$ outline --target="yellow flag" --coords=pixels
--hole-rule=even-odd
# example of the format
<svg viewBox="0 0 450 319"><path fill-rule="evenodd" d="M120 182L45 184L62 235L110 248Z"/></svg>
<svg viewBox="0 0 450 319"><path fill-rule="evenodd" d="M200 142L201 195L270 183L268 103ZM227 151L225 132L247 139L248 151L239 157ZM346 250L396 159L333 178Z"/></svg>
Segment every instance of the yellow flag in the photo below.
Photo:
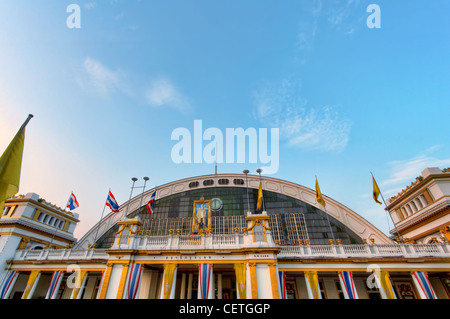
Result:
<svg viewBox="0 0 450 319"><path fill-rule="evenodd" d="M318 182L317 178L316 177L316 182L315 186L316 190L316 198L317 202L323 206L324 208L326 205L326 204L323 198L322 197L322 196Z"/></svg>
<svg viewBox="0 0 450 319"><path fill-rule="evenodd" d="M242 264L238 263L239 264L234 264L234 266L236 277L237 286L240 299L246 299L246 264Z"/></svg>
<svg viewBox="0 0 450 319"><path fill-rule="evenodd" d="M256 210L260 210L262 209L263 195L262 190L262 186L260 182L258 193L258 197L257 206Z"/></svg>
<svg viewBox="0 0 450 319"><path fill-rule="evenodd" d="M29 120L31 119L32 115L30 115L26 122L22 126L0 158L0 213L3 213L4 201L17 193L19 188L20 177L25 135L25 127Z"/></svg>
<svg viewBox="0 0 450 319"><path fill-rule="evenodd" d="M387 299L396 299L396 296L393 289L390 279L389 273L386 271L380 271L379 277L380 281L382 287L379 289L383 289Z"/></svg>
<svg viewBox="0 0 450 319"><path fill-rule="evenodd" d="M372 175L373 181L373 197L376 203L381 204L382 204L379 200L378 202L378 197L380 194L381 193L377 184L376 181Z"/></svg>

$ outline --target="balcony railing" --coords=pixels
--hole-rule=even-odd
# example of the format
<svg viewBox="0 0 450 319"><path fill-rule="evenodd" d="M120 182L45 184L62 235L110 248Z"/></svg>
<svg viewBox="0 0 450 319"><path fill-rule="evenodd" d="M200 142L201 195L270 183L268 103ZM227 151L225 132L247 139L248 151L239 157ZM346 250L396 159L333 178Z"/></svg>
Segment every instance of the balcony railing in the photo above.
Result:
<svg viewBox="0 0 450 319"><path fill-rule="evenodd" d="M384 244L346 245L312 245L290 246L280 246L280 251L277 256L278 259L315 258L360 258L364 259L373 258L425 258L429 257L440 258L450 258L450 245L446 242L436 244L394 244L388 245ZM111 247L112 250L130 249L147 251L182 250L215 250L224 249L229 250L256 247L277 247L272 243L253 243L252 236L243 234L224 235L213 234L209 235L145 236L133 235L127 244L116 244ZM42 260L62 261L79 260L108 260L109 255L106 249L86 249L82 250L76 249L44 249L42 250L20 250L15 253L14 260Z"/></svg>
<svg viewBox="0 0 450 319"><path fill-rule="evenodd" d="M104 249L88 249L84 250L62 249L43 249L41 250L18 250L14 256L14 260L38 260L42 261L46 260L59 261L82 260L106 260L109 258L109 254L106 253Z"/></svg>
<svg viewBox="0 0 450 319"><path fill-rule="evenodd" d="M372 258L389 257L412 258L435 257L439 257L450 258L450 244L393 244L391 245L315 245L293 246L282 246L277 259L298 258L318 258L322 257L337 258Z"/></svg>

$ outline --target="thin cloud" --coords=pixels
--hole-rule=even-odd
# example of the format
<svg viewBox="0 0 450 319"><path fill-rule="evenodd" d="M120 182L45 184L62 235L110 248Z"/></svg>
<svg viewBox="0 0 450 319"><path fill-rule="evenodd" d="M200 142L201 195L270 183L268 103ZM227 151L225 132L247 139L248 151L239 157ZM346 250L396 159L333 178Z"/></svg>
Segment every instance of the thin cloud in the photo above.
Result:
<svg viewBox="0 0 450 319"><path fill-rule="evenodd" d="M156 108L173 108L182 111L186 111L190 109L191 105L187 97L183 96L168 79L161 78L157 80L153 81L147 89L145 93L146 100L149 105Z"/></svg>
<svg viewBox="0 0 450 319"><path fill-rule="evenodd" d="M425 168L432 167L439 167L441 168L450 166L450 158L446 159L438 159L427 153L436 150L440 146L434 146L408 160L399 160L390 162L391 170L393 172L389 178L381 182L380 185L391 188L385 192L389 195L392 195L400 191L407 185L414 181L422 172Z"/></svg>
<svg viewBox="0 0 450 319"><path fill-rule="evenodd" d="M83 70L84 72L83 76L79 81L80 86L84 89L95 93L105 98L118 91L127 92L125 84L123 77L119 71L113 71L106 67L99 61L93 59L89 57L86 57L83 63Z"/></svg>
<svg viewBox="0 0 450 319"><path fill-rule="evenodd" d="M280 136L286 140L288 146L297 147L332 152L340 152L344 150L348 142L352 124L349 119L343 118L329 106L319 107L308 107L307 101L301 97L299 84L288 80L284 80L280 86L267 85L254 93L255 106L255 117L263 123L280 129Z"/></svg>

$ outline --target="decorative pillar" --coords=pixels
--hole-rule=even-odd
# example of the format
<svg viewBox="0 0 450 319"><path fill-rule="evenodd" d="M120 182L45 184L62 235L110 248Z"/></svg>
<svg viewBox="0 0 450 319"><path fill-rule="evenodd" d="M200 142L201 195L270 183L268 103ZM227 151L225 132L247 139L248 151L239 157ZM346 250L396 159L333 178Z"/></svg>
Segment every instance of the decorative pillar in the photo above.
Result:
<svg viewBox="0 0 450 319"><path fill-rule="evenodd" d="M186 286L186 273L184 272L183 271L181 280L180 295L180 299L186 299L186 292L185 294Z"/></svg>
<svg viewBox="0 0 450 319"><path fill-rule="evenodd" d="M194 273L190 272L188 278L188 284L187 299L192 299L192 295L193 279L193 274Z"/></svg>
<svg viewBox="0 0 450 319"><path fill-rule="evenodd" d="M22 296L22 299L31 299L36 288L38 282L41 275L41 272L38 270L36 270L31 272L27 283L26 287Z"/></svg>
<svg viewBox="0 0 450 319"><path fill-rule="evenodd" d="M274 262L275 263L270 263L268 264L270 273L271 285L272 291L272 295L273 299L279 299L278 281L277 276L276 263Z"/></svg>
<svg viewBox="0 0 450 319"><path fill-rule="evenodd" d="M218 273L217 276L217 284L218 294L217 298L220 299L222 299L223 298L222 293L223 286L222 279L222 273Z"/></svg>
<svg viewBox="0 0 450 319"><path fill-rule="evenodd" d="M117 293L116 298L117 299L122 299L126 282L129 266L129 264L128 263L123 265L121 276Z"/></svg>
<svg viewBox="0 0 450 319"><path fill-rule="evenodd" d="M256 270L256 263L249 263L249 268L251 284L251 299L258 299L257 279Z"/></svg>
<svg viewBox="0 0 450 319"><path fill-rule="evenodd" d="M107 267L104 273L104 277L102 281L102 284L100 288L101 289L100 292L99 299L105 299L111 275L113 264L107 264Z"/></svg>

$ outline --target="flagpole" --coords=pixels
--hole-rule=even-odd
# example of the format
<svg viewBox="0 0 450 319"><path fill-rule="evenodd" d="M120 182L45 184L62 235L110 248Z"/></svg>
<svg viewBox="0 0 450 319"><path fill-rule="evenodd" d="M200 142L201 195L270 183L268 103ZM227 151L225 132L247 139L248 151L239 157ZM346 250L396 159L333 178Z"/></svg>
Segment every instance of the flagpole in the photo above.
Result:
<svg viewBox="0 0 450 319"><path fill-rule="evenodd" d="M129 200L127 206L125 214L125 218L127 217L130 204L130 203L132 196L132 195L134 188L135 183L138 179L135 177L132 178L133 183L131 189Z"/></svg>
<svg viewBox="0 0 450 319"><path fill-rule="evenodd" d="M146 184L149 179L148 177L144 177L143 180L144 178L144 184L142 193L139 206L139 212L141 209L142 203L145 190Z"/></svg>
<svg viewBox="0 0 450 319"><path fill-rule="evenodd" d="M262 183L261 174L263 170L261 169L257 169L256 172L259 173L260 179L261 189L262 191ZM265 209L265 200L263 194L262 195L262 199L263 211L267 211Z"/></svg>
<svg viewBox="0 0 450 319"><path fill-rule="evenodd" d="M245 174L246 178L246 186L247 198L248 212L250 212L249 196L248 187L248 178L247 176L249 172L249 170L244 170L243 173Z"/></svg>
<svg viewBox="0 0 450 319"><path fill-rule="evenodd" d="M380 193L382 199L385 206L385 208L386 214L390 216L392 222L398 237L401 242L404 243L402 237L401 237L399 232L392 217L387 208L387 204L386 203L383 195L372 173L373 172L370 172L373 178L373 179L377 185L377 187ZM388 226L389 228L389 219L387 219Z"/></svg>
<svg viewBox="0 0 450 319"><path fill-rule="evenodd" d="M97 237L99 228L100 228L100 224L103 217L109 195L111 189L109 189L107 197L105 201L105 202L101 216L100 221L99 221L95 236L92 244L92 248L95 248L96 242Z"/></svg>
<svg viewBox="0 0 450 319"><path fill-rule="evenodd" d="M336 242L334 235L334 233L332 229L331 224L329 220L329 216L326 209L326 205L324 206L323 206L327 219L330 230L332 236L333 242ZM316 178L316 182L317 180L317 176L315 176ZM317 183L318 185L318 182ZM317 193L317 190L316 191Z"/></svg>

